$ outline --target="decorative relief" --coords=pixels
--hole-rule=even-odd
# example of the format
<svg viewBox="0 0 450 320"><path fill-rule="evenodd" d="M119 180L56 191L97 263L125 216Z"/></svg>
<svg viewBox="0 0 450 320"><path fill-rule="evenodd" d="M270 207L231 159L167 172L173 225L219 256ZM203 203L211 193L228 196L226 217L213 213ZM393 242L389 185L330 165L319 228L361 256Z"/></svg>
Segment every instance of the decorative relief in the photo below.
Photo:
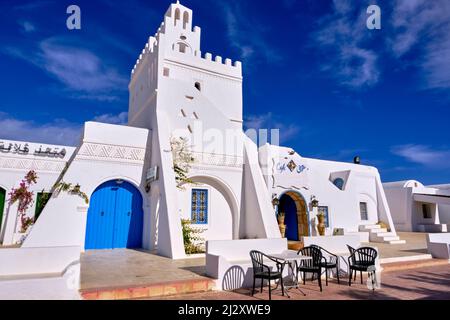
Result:
<svg viewBox="0 0 450 320"><path fill-rule="evenodd" d="M140 161L138 162L143 162L145 157L145 149L141 148L136 148L120 146L108 145L97 144L91 143L84 143L77 154L77 158L95 160L119 160L131 162Z"/></svg>
<svg viewBox="0 0 450 320"><path fill-rule="evenodd" d="M194 167L201 166L210 166L225 167L238 168L242 168L243 164L243 157L234 156L228 155L223 155L207 153L193 153L195 160Z"/></svg>
<svg viewBox="0 0 450 320"><path fill-rule="evenodd" d="M0 158L0 168L3 169L28 170L42 171L55 172L59 173L65 168L66 162L64 161L37 160L27 159L13 158L9 158L3 157L5 158Z"/></svg>

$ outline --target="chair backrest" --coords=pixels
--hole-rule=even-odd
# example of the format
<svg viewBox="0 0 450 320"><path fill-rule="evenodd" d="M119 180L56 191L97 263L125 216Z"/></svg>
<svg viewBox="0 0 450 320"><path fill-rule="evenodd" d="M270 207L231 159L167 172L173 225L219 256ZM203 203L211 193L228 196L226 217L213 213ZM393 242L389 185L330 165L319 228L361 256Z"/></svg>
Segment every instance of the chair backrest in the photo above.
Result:
<svg viewBox="0 0 450 320"><path fill-rule="evenodd" d="M250 250L250 255L252 262L253 268L253 272L256 273L260 273L264 271L264 255L262 252L254 250L252 250L251 252Z"/></svg>
<svg viewBox="0 0 450 320"><path fill-rule="evenodd" d="M369 247L363 247L356 250L356 254L358 255L358 262L364 265L375 265L375 261L378 255L377 251L373 248Z"/></svg>
<svg viewBox="0 0 450 320"><path fill-rule="evenodd" d="M352 263L356 263L357 258L356 249L352 247L349 245L347 245L347 247L349 251Z"/></svg>
<svg viewBox="0 0 450 320"><path fill-rule="evenodd" d="M316 267L320 266L320 264L322 260L322 254L320 249L318 246L312 245L313 246L306 247L298 251L298 254L304 256L312 257L312 260L303 260L302 263L303 266Z"/></svg>

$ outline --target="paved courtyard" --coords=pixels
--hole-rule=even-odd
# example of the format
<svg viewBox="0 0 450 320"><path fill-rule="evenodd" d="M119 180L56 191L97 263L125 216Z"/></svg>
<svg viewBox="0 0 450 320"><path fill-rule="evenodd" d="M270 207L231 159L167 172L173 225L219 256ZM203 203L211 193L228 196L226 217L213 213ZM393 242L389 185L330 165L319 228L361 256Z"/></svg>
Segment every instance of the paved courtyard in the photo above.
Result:
<svg viewBox="0 0 450 320"><path fill-rule="evenodd" d="M146 251L128 250L106 250L102 251L89 251L81 255L81 282L80 289L84 290L117 287L128 287L153 284L165 282L202 279L205 278L205 258L178 260L180 261L173 260L152 254Z"/></svg>
<svg viewBox="0 0 450 320"><path fill-rule="evenodd" d="M362 285L358 282L350 288L345 278L339 286L334 280L321 293L316 281L315 283L308 282L305 286L301 285L301 289L306 293L306 298L293 288L290 292L291 300L408 300L431 299L429 300L441 299L450 300L450 265L442 265L440 266L414 269L402 271L388 272L383 272L381 276L381 289L374 292L368 289L366 285ZM187 300L268 300L267 287L263 294L259 293L252 298L250 295L250 290L241 290L237 292L211 292L187 295L183 295L161 298L158 299ZM280 292L276 291L272 296L273 300L289 300L289 298L282 297Z"/></svg>

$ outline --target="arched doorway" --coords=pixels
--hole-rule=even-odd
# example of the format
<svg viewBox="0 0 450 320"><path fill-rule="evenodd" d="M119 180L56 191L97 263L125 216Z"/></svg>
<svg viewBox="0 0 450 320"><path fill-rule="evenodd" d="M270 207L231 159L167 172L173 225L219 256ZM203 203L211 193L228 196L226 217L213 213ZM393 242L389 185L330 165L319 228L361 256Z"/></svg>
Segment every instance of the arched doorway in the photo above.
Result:
<svg viewBox="0 0 450 320"><path fill-rule="evenodd" d="M4 211L6 195L6 190L0 187L0 233L2 229L2 227L3 215Z"/></svg>
<svg viewBox="0 0 450 320"><path fill-rule="evenodd" d="M142 196L138 189L131 184L121 180L107 182L98 187L92 195L88 212L85 245L86 250L102 249L137 248L142 248L143 220L143 201Z"/></svg>
<svg viewBox="0 0 450 320"><path fill-rule="evenodd" d="M309 235L309 228L306 202L302 196L296 192L291 191L286 193L281 196L279 205L278 210L279 213L285 213L286 236L288 240L295 241L299 241L301 237Z"/></svg>

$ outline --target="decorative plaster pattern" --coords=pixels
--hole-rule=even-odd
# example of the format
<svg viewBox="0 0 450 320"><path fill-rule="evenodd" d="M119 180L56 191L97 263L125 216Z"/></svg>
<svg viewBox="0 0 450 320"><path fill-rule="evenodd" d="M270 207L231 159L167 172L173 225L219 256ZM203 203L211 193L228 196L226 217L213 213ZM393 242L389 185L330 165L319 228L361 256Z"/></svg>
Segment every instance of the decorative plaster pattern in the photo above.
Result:
<svg viewBox="0 0 450 320"><path fill-rule="evenodd" d="M143 162L145 158L145 149L141 148L136 148L114 145L109 145L90 143L83 143L77 155L77 159L93 160L114 161L136 162Z"/></svg>
<svg viewBox="0 0 450 320"><path fill-rule="evenodd" d="M54 172L61 172L65 168L66 162L64 161L39 160L31 159L11 158L7 157L2 157L0 160L0 169L27 170L43 171Z"/></svg>

